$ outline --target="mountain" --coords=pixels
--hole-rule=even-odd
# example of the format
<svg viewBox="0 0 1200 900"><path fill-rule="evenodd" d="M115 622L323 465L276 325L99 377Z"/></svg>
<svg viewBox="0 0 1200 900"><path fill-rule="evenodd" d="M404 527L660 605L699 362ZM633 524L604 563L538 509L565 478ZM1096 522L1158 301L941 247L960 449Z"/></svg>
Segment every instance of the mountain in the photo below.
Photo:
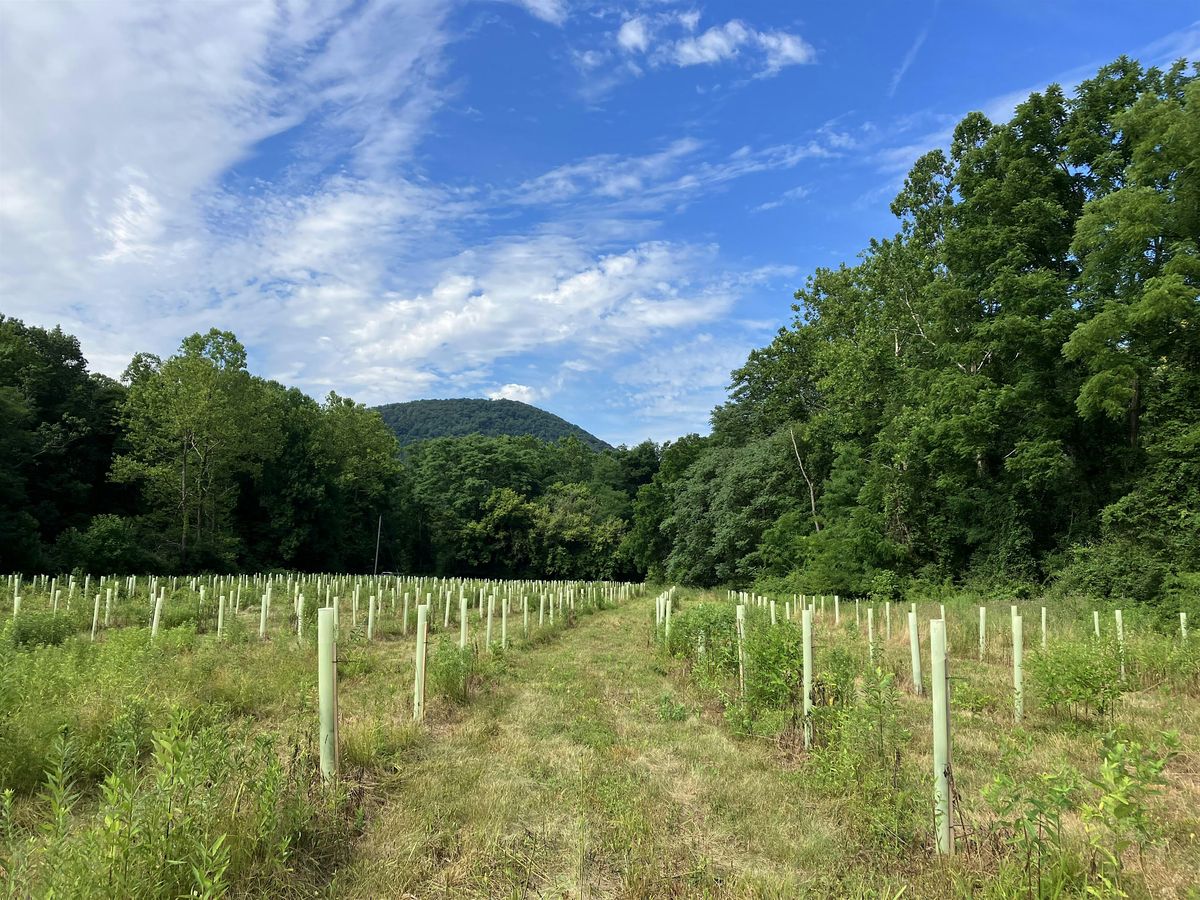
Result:
<svg viewBox="0 0 1200 900"><path fill-rule="evenodd" d="M522 402L505 399L494 400L462 398L420 400L382 405L376 408L402 445L437 437L481 434L490 436L507 435L519 436L528 435L547 441L555 441L570 434L595 450L611 449L610 445L579 427L551 413Z"/></svg>

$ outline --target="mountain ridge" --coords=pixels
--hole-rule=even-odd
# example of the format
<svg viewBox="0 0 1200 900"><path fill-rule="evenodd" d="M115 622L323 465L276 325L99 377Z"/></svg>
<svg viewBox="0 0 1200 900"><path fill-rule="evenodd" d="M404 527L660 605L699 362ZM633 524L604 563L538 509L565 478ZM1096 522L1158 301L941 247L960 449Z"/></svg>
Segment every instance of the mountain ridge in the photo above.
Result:
<svg viewBox="0 0 1200 900"><path fill-rule="evenodd" d="M554 414L527 403L510 399L450 398L446 399L427 399L379 405L375 407L402 446L437 437L456 437L474 434L523 436L528 435L547 441L554 441L567 436L574 436L596 451L611 449L611 445L582 428Z"/></svg>

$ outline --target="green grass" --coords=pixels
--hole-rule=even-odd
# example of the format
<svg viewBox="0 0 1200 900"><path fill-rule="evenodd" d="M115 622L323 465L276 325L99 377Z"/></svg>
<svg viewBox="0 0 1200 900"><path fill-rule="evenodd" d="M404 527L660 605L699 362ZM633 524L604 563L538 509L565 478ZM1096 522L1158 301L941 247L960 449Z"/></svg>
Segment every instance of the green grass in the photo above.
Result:
<svg viewBox="0 0 1200 900"><path fill-rule="evenodd" d="M1090 609L1055 610L1049 658L1039 671L1036 606L1026 614L1026 720L1013 726L1006 606L988 610L993 632L986 659L978 660L975 606L949 604L955 777L961 815L958 856L948 862L933 855L929 701L909 693L906 619L894 608L892 639L879 641L879 672L869 672L865 638L854 626L853 604L843 604L841 629L833 628L831 603L814 630L818 693L813 749L805 753L798 729L794 625L750 612L748 698L738 694L727 600L680 590L673 616L673 656L655 640L651 594L521 639L513 626L509 652L488 654L479 647L458 651L456 624L432 641L429 707L422 726L411 724L412 642L388 609L370 646L347 631L339 650L342 780L334 790L321 786L315 762L315 651L282 617L267 642L257 641L257 604L219 643L200 621L163 631L154 643L135 621L90 643L86 626L47 647L0 639L0 784L8 788L0 861L11 892L79 896L175 896L190 892L252 896L586 897L1027 896L1035 867L1045 895L1071 896L1103 883L1104 848L1119 848L1119 887L1134 897L1193 897L1200 864L1200 702L1192 651L1129 614L1122 689L1104 711L1060 698L1086 696L1096 665L1111 666L1111 637L1090 637ZM1059 817L1062 835L1052 852L1019 840L1021 822L1045 823ZM1178 746L1155 787L1153 768L1166 731L1178 732ZM1052 793L1062 770L1075 774L1068 801L1030 812ZM1101 815L1105 797L1131 799L1145 816ZM697 621L706 629L705 656L694 657Z"/></svg>

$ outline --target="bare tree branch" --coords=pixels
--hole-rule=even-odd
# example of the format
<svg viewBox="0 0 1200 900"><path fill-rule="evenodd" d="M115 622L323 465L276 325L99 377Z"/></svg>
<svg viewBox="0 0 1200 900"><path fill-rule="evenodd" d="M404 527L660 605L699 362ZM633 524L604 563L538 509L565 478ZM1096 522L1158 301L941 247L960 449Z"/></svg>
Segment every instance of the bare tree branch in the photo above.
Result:
<svg viewBox="0 0 1200 900"><path fill-rule="evenodd" d="M795 455L800 467L801 472L808 486L812 516L813 518L815 531L819 532L821 528L817 513L815 502L815 490L813 482L807 474L803 461L799 452L793 429L789 426L789 433Z"/></svg>

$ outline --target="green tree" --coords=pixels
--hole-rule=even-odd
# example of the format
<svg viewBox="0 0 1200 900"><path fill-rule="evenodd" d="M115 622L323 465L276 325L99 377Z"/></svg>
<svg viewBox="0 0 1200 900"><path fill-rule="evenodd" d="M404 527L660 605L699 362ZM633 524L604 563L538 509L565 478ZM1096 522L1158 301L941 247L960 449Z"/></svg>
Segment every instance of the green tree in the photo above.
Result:
<svg viewBox="0 0 1200 900"><path fill-rule="evenodd" d="M237 499L239 475L256 472L273 436L274 428L262 391L247 373L245 351L232 333L214 330L184 339L178 354L163 362L147 356L136 357L125 375L130 384L123 412L130 449L113 460L113 479L140 484L152 519L161 525L163 534L184 567L228 566L234 561L238 547L230 518Z"/></svg>

